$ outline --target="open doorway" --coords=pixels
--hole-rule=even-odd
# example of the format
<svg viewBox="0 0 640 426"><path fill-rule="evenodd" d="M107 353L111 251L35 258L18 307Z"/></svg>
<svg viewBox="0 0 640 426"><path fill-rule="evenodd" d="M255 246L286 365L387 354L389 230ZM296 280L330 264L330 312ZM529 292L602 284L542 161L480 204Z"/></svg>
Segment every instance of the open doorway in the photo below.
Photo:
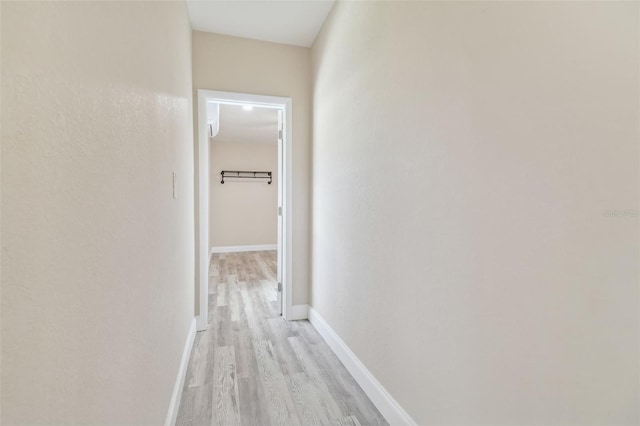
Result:
<svg viewBox="0 0 640 426"><path fill-rule="evenodd" d="M198 282L196 288L198 330L207 328L210 296L209 276L221 273L220 266L224 265L224 273L234 275L237 281L237 272L226 267L246 262L249 269L260 270L263 275L258 278L266 296L270 298L277 312L289 321L292 313L291 280L291 139L291 100L286 98L203 90L198 90L198 221ZM227 288L219 289L224 293Z"/></svg>
<svg viewBox="0 0 640 426"><path fill-rule="evenodd" d="M281 200L279 188L280 174L278 161L281 110L250 104L240 105L211 103L207 104L210 145L209 245L210 249L209 286L209 297L216 295L214 307L218 304L226 305L229 297L237 297L242 289L246 297L262 298L264 303L271 305L269 311L282 314L282 293L278 287L280 263L277 251L281 217L278 212ZM211 300L208 309L213 309Z"/></svg>

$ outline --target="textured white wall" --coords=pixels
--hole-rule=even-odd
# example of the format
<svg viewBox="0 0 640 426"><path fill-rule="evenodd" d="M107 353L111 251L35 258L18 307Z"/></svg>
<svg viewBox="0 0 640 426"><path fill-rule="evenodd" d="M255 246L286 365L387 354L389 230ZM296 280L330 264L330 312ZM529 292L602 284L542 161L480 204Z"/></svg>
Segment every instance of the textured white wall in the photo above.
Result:
<svg viewBox="0 0 640 426"><path fill-rule="evenodd" d="M0 250L2 246L2 116L1 112L2 106L2 76L1 72L2 56L2 2L0 2ZM2 257L0 251L0 357L2 352L1 331L1 326L2 322L1 315L2 285ZM1 367L1 359L0 361L0 422L2 419L2 402Z"/></svg>
<svg viewBox="0 0 640 426"><path fill-rule="evenodd" d="M638 2L338 2L312 50L314 74L312 304L418 424L503 424L638 424L639 366L639 229L637 213L639 198L639 43ZM631 209L626 216L606 217L609 209Z"/></svg>
<svg viewBox="0 0 640 426"><path fill-rule="evenodd" d="M2 2L2 26L2 238L2 424L163 424L193 313L194 252L193 231L193 152L191 82L191 32L184 2ZM178 174L178 199L172 199L172 174Z"/></svg>
<svg viewBox="0 0 640 426"><path fill-rule="evenodd" d="M210 234L209 242L210 247L231 246L266 245L277 244L278 171L278 161L277 128L272 134L275 143L246 143L214 138L210 144L210 224L209 228ZM272 184L267 184L267 179L226 179L224 184L219 183L221 170L251 170L272 172ZM273 111L277 121L277 111Z"/></svg>
<svg viewBox="0 0 640 426"><path fill-rule="evenodd" d="M203 89L285 97L292 98L292 110L293 132L292 138L293 210L293 304L307 304L309 295L310 196L311 106L311 86L310 49L248 39L194 31L193 36L193 89Z"/></svg>

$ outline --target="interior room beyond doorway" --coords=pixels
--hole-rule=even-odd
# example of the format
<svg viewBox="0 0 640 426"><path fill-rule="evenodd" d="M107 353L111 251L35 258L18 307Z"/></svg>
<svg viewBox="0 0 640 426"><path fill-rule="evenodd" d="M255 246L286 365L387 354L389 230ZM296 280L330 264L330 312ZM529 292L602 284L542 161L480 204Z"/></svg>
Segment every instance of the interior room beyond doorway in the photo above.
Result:
<svg viewBox="0 0 640 426"><path fill-rule="evenodd" d="M268 250L277 250L277 224L279 175L278 170L278 110L271 108L263 108L244 105L219 105L219 132L210 140L210 175L209 242L211 253ZM221 174L224 170L226 174L223 184Z"/></svg>

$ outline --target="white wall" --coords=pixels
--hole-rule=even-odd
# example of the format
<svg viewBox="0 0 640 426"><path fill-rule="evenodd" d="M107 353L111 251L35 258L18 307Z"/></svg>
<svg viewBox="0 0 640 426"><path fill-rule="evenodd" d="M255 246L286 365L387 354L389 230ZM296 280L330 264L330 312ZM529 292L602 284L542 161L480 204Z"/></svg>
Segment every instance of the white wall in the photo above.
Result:
<svg viewBox="0 0 640 426"><path fill-rule="evenodd" d="M2 147L2 116L1 112L2 106L2 77L1 73L2 55L2 2L0 2L0 249L2 246ZM0 332L1 330L1 308L2 286L2 257L0 252ZM0 422L2 419L2 402L1 370L0 373ZM1 333L0 333L0 356L2 352ZM0 362L0 371L1 369L1 360Z"/></svg>
<svg viewBox="0 0 640 426"><path fill-rule="evenodd" d="M310 267L309 263L310 183L311 117L311 85L310 52L308 48L297 47L209 33L193 31L193 88L285 97L292 98L292 115L293 127L292 142L293 194L291 194L293 206L293 289L293 304L308 304Z"/></svg>
<svg viewBox="0 0 640 426"><path fill-rule="evenodd" d="M314 78L312 304L418 424L539 424L637 424L639 420L638 236L639 168L638 3L588 2L338 2L312 50ZM632 209L625 217L606 217L609 209Z"/></svg>
<svg viewBox="0 0 640 426"><path fill-rule="evenodd" d="M2 230L2 424L163 424L193 313L194 252L193 231L193 153L191 81L191 32L184 2L2 2ZM172 174L178 175L178 199L172 199Z"/></svg>
<svg viewBox="0 0 640 426"><path fill-rule="evenodd" d="M245 143L237 141L218 141L216 137L211 140L210 147L210 222L210 247L269 245L277 245L278 171L278 148L277 141L273 143ZM268 184L266 179L226 179L224 184L219 183L221 170L239 170L272 171L272 183ZM277 140L277 130L273 134L273 138Z"/></svg>

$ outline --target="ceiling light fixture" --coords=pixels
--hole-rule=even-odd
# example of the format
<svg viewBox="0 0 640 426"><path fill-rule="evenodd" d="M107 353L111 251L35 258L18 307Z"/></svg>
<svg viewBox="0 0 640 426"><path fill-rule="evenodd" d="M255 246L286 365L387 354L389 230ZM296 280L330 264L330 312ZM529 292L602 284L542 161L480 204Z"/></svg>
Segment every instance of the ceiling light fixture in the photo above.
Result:
<svg viewBox="0 0 640 426"><path fill-rule="evenodd" d="M253 108L253 106L251 105L244 105L243 108L245 111L251 111Z"/></svg>

